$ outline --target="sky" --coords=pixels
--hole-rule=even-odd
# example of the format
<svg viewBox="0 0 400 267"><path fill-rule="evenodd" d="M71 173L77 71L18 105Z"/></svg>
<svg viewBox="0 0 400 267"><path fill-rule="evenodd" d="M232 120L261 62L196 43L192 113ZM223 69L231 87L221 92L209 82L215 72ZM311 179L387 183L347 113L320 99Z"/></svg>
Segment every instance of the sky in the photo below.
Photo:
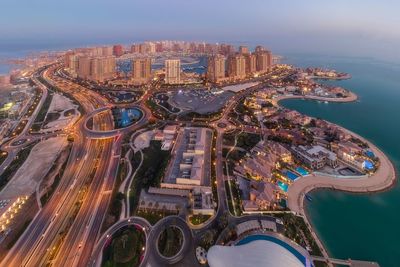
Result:
<svg viewBox="0 0 400 267"><path fill-rule="evenodd" d="M7 50L54 48L64 48L74 46L97 44L129 43L147 40L186 40L220 42L255 45L262 44L279 53L306 53L383 58L400 62L400 54L397 49L400 45L400 0L338 0L332 1L310 0L143 0L56 0L0 0L0 53Z"/></svg>

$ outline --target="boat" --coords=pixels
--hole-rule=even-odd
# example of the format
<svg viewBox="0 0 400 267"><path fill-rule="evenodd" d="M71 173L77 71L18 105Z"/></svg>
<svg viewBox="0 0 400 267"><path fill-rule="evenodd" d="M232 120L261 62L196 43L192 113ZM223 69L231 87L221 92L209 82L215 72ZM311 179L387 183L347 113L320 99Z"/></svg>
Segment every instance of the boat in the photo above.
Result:
<svg viewBox="0 0 400 267"><path fill-rule="evenodd" d="M306 194L305 196L307 200L311 202L312 201L312 197L310 195Z"/></svg>

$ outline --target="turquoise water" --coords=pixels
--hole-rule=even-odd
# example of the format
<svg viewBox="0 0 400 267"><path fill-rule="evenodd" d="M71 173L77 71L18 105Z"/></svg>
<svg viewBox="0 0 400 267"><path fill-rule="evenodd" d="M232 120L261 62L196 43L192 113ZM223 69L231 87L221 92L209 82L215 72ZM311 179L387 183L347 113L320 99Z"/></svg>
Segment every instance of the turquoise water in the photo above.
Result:
<svg viewBox="0 0 400 267"><path fill-rule="evenodd" d="M293 181L297 179L299 176L292 172L288 170L284 172L284 175L289 179Z"/></svg>
<svg viewBox="0 0 400 267"><path fill-rule="evenodd" d="M400 164L400 65L376 61L371 59L298 56L292 56L289 61L302 66L312 66L331 67L349 73L354 77L350 80L329 83L343 86L357 93L360 98L358 102L352 103L332 103L326 104L313 101L295 100L282 101L283 105L287 107L315 117L319 117L343 126L367 138L383 150L390 158L399 172ZM397 183L390 191L373 194L366 194L362 195L326 190L320 190L311 193L313 201L307 203L307 211L318 234L332 256L342 258L360 259L377 261L383 267L400 266L400 187Z"/></svg>
<svg viewBox="0 0 400 267"><path fill-rule="evenodd" d="M285 182L278 181L277 183L281 190L284 190L282 191L287 192L288 190L288 184L284 183Z"/></svg>
<svg viewBox="0 0 400 267"><path fill-rule="evenodd" d="M298 251L287 243L281 240L271 236L263 235L251 235L246 237L241 240L236 244L237 246L244 245L257 240L263 240L272 242L281 246L290 252L300 260L304 265L304 266L308 266L306 258Z"/></svg>
<svg viewBox="0 0 400 267"><path fill-rule="evenodd" d="M297 173L298 172L300 175L304 176L309 174L309 172L301 167L298 167L295 169Z"/></svg>

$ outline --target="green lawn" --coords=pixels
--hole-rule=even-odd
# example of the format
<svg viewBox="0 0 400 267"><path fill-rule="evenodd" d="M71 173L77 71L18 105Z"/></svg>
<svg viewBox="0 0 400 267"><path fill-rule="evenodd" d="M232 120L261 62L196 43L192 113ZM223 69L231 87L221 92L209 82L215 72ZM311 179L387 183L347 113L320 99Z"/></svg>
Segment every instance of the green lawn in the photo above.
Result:
<svg viewBox="0 0 400 267"><path fill-rule="evenodd" d="M210 218L211 218L211 215L207 215L199 214L197 215L193 215L189 216L189 221L194 225L199 225L205 222Z"/></svg>
<svg viewBox="0 0 400 267"><path fill-rule="evenodd" d="M170 152L161 150L161 141L151 141L149 147L143 150L143 162L134 179L132 185L130 195L131 207L131 211L135 210L138 204L140 193L142 189L147 189L151 186L155 187L159 187L162 178L170 158ZM136 167L140 164L140 153L135 153L133 161L133 166Z"/></svg>
<svg viewBox="0 0 400 267"><path fill-rule="evenodd" d="M172 257L176 255L180 250L182 246L183 242L183 235L180 229L172 226L165 229L160 235L158 241L158 249L161 254L162 255L166 257Z"/></svg>

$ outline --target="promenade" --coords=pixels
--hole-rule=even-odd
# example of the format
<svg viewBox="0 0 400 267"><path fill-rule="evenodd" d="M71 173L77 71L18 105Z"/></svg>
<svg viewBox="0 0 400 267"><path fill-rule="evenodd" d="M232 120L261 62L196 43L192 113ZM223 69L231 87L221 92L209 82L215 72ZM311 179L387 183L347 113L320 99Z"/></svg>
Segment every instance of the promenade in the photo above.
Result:
<svg viewBox="0 0 400 267"><path fill-rule="evenodd" d="M274 99L274 104L278 105L279 101L287 99L302 99L309 100L324 101L340 103L345 103L357 101L358 97L355 93L351 92L349 92L349 96L345 98L338 98L324 97L309 95L286 95L280 96Z"/></svg>

